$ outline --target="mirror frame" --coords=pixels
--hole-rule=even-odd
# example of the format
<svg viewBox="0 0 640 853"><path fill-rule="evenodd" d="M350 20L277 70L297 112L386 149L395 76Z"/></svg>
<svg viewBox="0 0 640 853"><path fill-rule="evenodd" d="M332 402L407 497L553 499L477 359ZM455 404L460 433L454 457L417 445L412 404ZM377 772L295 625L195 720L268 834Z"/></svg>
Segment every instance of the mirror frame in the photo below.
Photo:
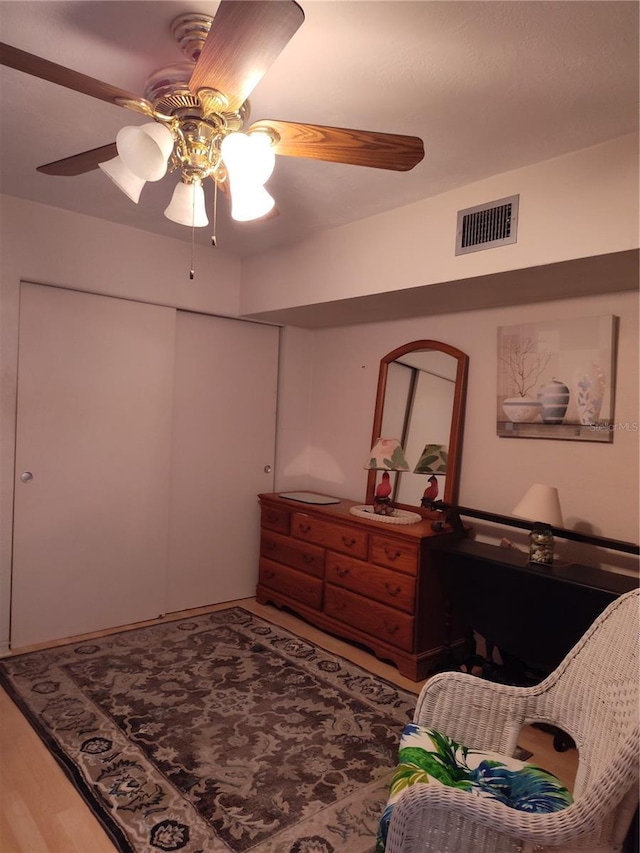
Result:
<svg viewBox="0 0 640 853"><path fill-rule="evenodd" d="M461 459L469 357L457 348L441 342L430 340L418 340L403 345L390 352L380 360L380 364L372 433L371 448L380 436L383 414L389 364L402 356L415 351L435 351L445 353L456 359L457 364L448 453L448 463L443 500L447 503L457 503ZM377 470L370 470L368 474L365 501L372 505L375 491ZM394 506L400 509L416 512L426 517L431 516L431 511L422 507L403 504L394 501Z"/></svg>

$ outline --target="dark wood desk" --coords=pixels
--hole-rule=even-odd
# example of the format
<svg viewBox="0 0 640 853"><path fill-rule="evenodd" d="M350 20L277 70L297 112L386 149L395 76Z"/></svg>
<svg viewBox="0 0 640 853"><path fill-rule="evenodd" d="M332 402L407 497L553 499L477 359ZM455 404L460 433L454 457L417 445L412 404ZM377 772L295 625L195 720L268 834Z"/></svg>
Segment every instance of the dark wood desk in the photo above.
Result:
<svg viewBox="0 0 640 853"><path fill-rule="evenodd" d="M638 578L578 564L555 564L551 567L529 566L527 553L469 540L439 545L433 549L434 563L455 615L470 629L474 630L499 649L503 659L513 657L525 663L542 677L556 667L609 603L622 594L638 586Z"/></svg>

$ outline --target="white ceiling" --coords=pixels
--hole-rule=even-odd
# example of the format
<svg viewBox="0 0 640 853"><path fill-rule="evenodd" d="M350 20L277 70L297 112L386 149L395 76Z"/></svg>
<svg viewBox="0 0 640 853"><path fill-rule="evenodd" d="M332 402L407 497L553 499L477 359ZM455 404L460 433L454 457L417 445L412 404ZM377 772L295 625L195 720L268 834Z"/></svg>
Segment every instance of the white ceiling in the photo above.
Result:
<svg viewBox="0 0 640 853"><path fill-rule="evenodd" d="M422 163L405 173L279 157L269 186L281 214L266 223L232 223L225 198L220 200L217 233L219 249L244 256L305 238L313 233L380 213L490 176L634 132L638 127L638 3L631 0L509 0L416 0L301 0L306 20L251 95L251 116L415 135L424 139L426 154ZM145 186L138 206L129 201L99 170L77 177L51 177L36 172L37 166L114 141L118 128L146 120L136 114L5 67L1 69L0 184L1 192L189 241L190 230L167 221L162 213L172 194L175 175ZM185 59L170 36L170 21L185 10L214 14L218 3L205 0L46 0L42 2L0 1L0 40L142 96L147 76L161 67ZM211 230L198 229L197 242L209 243Z"/></svg>

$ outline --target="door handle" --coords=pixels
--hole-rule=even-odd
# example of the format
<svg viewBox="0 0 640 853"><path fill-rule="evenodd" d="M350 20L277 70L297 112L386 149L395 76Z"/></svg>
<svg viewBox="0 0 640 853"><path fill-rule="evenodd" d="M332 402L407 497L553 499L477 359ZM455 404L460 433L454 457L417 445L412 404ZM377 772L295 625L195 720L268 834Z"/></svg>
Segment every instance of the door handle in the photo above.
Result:
<svg viewBox="0 0 640 853"><path fill-rule="evenodd" d="M20 480L24 483L28 483L32 481L33 479L33 474L28 471L24 471L20 476Z"/></svg>

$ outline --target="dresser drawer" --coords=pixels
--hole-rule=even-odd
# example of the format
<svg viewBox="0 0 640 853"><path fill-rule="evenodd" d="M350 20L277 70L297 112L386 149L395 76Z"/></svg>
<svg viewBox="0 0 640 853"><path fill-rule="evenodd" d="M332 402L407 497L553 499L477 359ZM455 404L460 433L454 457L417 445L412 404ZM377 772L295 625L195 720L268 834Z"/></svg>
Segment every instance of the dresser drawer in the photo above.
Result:
<svg viewBox="0 0 640 853"><path fill-rule="evenodd" d="M321 547L272 532L263 529L261 536L260 551L262 556L275 561L300 570L320 578L324 576L325 551Z"/></svg>
<svg viewBox="0 0 640 853"><path fill-rule="evenodd" d="M326 614L348 625L358 629L378 640L388 643L408 652L413 652L414 619L407 614L328 583L325 587L325 598L324 609Z"/></svg>
<svg viewBox="0 0 640 853"><path fill-rule="evenodd" d="M379 565L416 575L419 562L419 548L417 543L406 542L388 537L372 535L371 558L373 562Z"/></svg>
<svg viewBox="0 0 640 853"><path fill-rule="evenodd" d="M278 532L283 534L288 535L290 531L290 513L284 510L266 506L261 506L261 526L266 529Z"/></svg>
<svg viewBox="0 0 640 853"><path fill-rule="evenodd" d="M323 581L289 567L283 566L261 557L259 568L259 583L291 598L300 603L318 610L322 609L323 591Z"/></svg>
<svg viewBox="0 0 640 853"><path fill-rule="evenodd" d="M368 537L365 531L343 525L330 522L301 513L294 513L291 524L291 530L292 536L345 553L365 559L367 555Z"/></svg>
<svg viewBox="0 0 640 853"><path fill-rule="evenodd" d="M358 593L364 596L412 614L415 606L415 581L412 576L377 567L333 552L327 552L325 577L327 581Z"/></svg>

